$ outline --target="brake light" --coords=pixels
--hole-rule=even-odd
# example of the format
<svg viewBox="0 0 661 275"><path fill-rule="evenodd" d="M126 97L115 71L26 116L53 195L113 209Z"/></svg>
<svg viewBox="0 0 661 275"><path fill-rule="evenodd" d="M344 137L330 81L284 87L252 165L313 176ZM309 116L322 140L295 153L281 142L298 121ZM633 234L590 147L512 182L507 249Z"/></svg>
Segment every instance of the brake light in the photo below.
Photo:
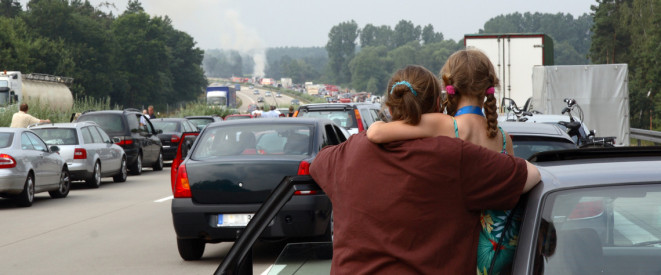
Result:
<svg viewBox="0 0 661 275"><path fill-rule="evenodd" d="M173 143L178 143L180 139L181 138L177 135L172 135L170 140L172 144Z"/></svg>
<svg viewBox="0 0 661 275"><path fill-rule="evenodd" d="M298 168L298 172L297 175L310 175L309 166L310 168L310 163L306 161L301 161Z"/></svg>
<svg viewBox="0 0 661 275"><path fill-rule="evenodd" d="M576 205L569 216L568 220L574 220L592 218L602 215L604 212L604 206L602 200L595 201L591 201L581 202Z"/></svg>
<svg viewBox="0 0 661 275"><path fill-rule="evenodd" d="M125 145L129 145L133 143L133 140L131 139L121 139L123 140L119 140L121 141L115 144L122 146Z"/></svg>
<svg viewBox="0 0 661 275"><path fill-rule="evenodd" d="M0 168L11 168L16 167L16 163L17 164L15 160L12 156L5 154L0 154Z"/></svg>
<svg viewBox="0 0 661 275"><path fill-rule="evenodd" d="M85 149L81 148L75 148L74 153L74 159L87 159L87 154Z"/></svg>
<svg viewBox="0 0 661 275"><path fill-rule="evenodd" d="M354 109L355 116L358 128L359 133L360 132L364 131L364 128L360 114L358 109Z"/></svg>
<svg viewBox="0 0 661 275"><path fill-rule="evenodd" d="M313 195L318 194L318 191L316 190L299 190L294 192L294 195Z"/></svg>
<svg viewBox="0 0 661 275"><path fill-rule="evenodd" d="M177 174L174 185L174 190L173 194L174 198L191 198L192 196L186 169L185 164L181 164L177 171Z"/></svg>

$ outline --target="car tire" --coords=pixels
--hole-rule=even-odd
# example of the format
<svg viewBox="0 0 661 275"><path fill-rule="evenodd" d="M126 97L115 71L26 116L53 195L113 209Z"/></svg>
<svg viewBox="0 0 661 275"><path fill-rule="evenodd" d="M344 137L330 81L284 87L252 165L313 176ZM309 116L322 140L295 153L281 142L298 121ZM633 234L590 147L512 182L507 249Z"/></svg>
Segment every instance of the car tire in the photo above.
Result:
<svg viewBox="0 0 661 275"><path fill-rule="evenodd" d="M136 175L140 175L142 172L142 155L143 154L139 153L136 160L135 164L131 167L131 174Z"/></svg>
<svg viewBox="0 0 661 275"><path fill-rule="evenodd" d="M92 174L91 177L85 180L87 185L92 188L99 188L101 184L101 169L100 162L96 161L98 162L95 162L94 169Z"/></svg>
<svg viewBox="0 0 661 275"><path fill-rule="evenodd" d="M121 161L121 164L119 173L113 176L113 181L116 182L125 182L127 178L128 175L127 162L125 157L123 157Z"/></svg>
<svg viewBox="0 0 661 275"><path fill-rule="evenodd" d="M204 240L198 239L177 239L177 245L179 253L182 259L186 261L190 261L197 260L201 259L205 248L205 244Z"/></svg>
<svg viewBox="0 0 661 275"><path fill-rule="evenodd" d="M333 223L334 225L333 216L333 212L331 209L329 222L325 233L322 237L321 241L324 242L333 242Z"/></svg>
<svg viewBox="0 0 661 275"><path fill-rule="evenodd" d="M48 191L51 198L63 198L67 196L70 190L71 184L70 174L68 170L66 168L62 170L60 177L60 181L58 185L58 189L52 191Z"/></svg>
<svg viewBox="0 0 661 275"><path fill-rule="evenodd" d="M158 158L156 162L154 163L153 167L152 167L154 171L159 171L163 170L164 165L163 162L163 155L162 151L160 152L159 153Z"/></svg>
<svg viewBox="0 0 661 275"><path fill-rule="evenodd" d="M35 188L34 182L34 178L32 174L28 174L28 175L25 182L23 191L16 197L15 198L15 204L21 207L27 207L31 206L34 200Z"/></svg>

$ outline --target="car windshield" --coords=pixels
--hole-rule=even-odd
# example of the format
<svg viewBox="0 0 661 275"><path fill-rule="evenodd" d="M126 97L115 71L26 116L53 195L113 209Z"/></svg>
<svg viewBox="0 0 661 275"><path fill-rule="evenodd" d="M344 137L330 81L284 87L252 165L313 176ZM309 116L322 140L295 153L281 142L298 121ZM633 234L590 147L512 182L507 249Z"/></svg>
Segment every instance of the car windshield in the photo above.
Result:
<svg viewBox="0 0 661 275"><path fill-rule="evenodd" d="M41 128L39 129L32 129L36 134L42 138L46 144L51 145L74 145L78 144L78 140L75 128Z"/></svg>
<svg viewBox="0 0 661 275"><path fill-rule="evenodd" d="M312 129L310 125L293 124L283 125L285 124L270 123L268 124L256 124L223 126L215 127L206 129L202 136L198 137L198 143L194 150L192 157L194 159L204 159L227 156L250 155L309 155L311 150L311 137Z"/></svg>
<svg viewBox="0 0 661 275"><path fill-rule="evenodd" d="M13 133L8 133L4 132L6 133L0 133L0 148L5 148L10 146L12 142L13 138Z"/></svg>
<svg viewBox="0 0 661 275"><path fill-rule="evenodd" d="M513 144L514 155L523 159L527 159L535 153L556 150L575 149L577 145L566 139L558 138L538 137L516 136L512 136Z"/></svg>
<svg viewBox="0 0 661 275"><path fill-rule="evenodd" d="M658 271L658 261L661 250L661 184L644 184L642 185L624 185L566 190L555 192L549 195L543 204L542 217L537 236L537 247L535 254L535 270L540 270L544 274L596 274L603 270L608 270L615 274L629 274L633 273L650 274ZM642 259L657 260L655 265L641 265Z"/></svg>
<svg viewBox="0 0 661 275"><path fill-rule="evenodd" d="M110 136L121 136L125 134L126 125L125 127L124 122L120 115L116 114L90 114L88 115L82 115L77 121L81 122L84 121L91 121L95 122Z"/></svg>
<svg viewBox="0 0 661 275"><path fill-rule="evenodd" d="M348 128L353 128L357 127L356 121L352 111L336 110L338 111L326 111L328 110L321 111L307 110L303 110L298 113L297 117L316 118L326 118L332 120L336 124L343 127Z"/></svg>
<svg viewBox="0 0 661 275"><path fill-rule="evenodd" d="M181 132L180 127L180 123L176 121L152 121L152 124L156 130L161 130L164 132Z"/></svg>
<svg viewBox="0 0 661 275"><path fill-rule="evenodd" d="M200 129L204 128L207 124L212 123L214 120L211 118L188 118L189 122L190 121Z"/></svg>

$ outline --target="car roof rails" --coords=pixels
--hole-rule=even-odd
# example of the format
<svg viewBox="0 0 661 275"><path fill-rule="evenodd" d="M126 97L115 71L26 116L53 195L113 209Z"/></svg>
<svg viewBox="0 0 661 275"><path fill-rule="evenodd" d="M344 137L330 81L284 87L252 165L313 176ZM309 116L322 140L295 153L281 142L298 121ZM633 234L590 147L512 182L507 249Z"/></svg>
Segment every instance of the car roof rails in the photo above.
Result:
<svg viewBox="0 0 661 275"><path fill-rule="evenodd" d="M528 160L535 163L572 160L592 159L613 158L647 157L661 157L661 146L624 146L622 147L612 147L590 148L586 148L552 151L540 152L533 155Z"/></svg>
<svg viewBox="0 0 661 275"><path fill-rule="evenodd" d="M126 111L137 112L142 113L142 111L136 108L125 108L124 111Z"/></svg>

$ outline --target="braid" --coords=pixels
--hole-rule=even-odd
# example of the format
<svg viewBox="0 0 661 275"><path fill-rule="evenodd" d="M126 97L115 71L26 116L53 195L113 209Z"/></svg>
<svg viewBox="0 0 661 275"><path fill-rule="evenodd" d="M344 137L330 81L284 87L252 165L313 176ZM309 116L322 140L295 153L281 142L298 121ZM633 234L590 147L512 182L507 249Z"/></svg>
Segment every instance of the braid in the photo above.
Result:
<svg viewBox="0 0 661 275"><path fill-rule="evenodd" d="M495 138L498 132L497 126L498 128L497 119L498 115L497 112L496 99L493 94L486 95L486 100L484 104L485 115L487 119L487 134L489 138Z"/></svg>

